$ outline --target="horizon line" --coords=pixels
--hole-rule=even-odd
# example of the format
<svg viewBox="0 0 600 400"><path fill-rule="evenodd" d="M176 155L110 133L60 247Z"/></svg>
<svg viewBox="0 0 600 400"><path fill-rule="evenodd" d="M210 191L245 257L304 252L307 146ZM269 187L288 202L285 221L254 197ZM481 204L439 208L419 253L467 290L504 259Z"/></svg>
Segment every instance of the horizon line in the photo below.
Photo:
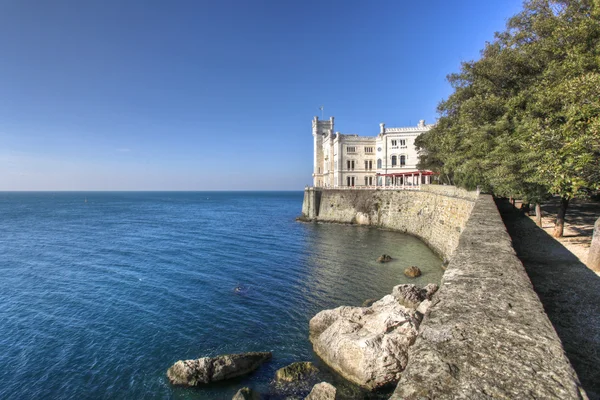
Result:
<svg viewBox="0 0 600 400"><path fill-rule="evenodd" d="M69 190L65 190L61 189L57 190L43 189L45 190L0 190L0 193L37 193L60 192L94 192L98 193L103 192L188 192L186 193L193 192L283 192L304 191L304 189L217 189L195 190L160 190L156 189L150 190Z"/></svg>

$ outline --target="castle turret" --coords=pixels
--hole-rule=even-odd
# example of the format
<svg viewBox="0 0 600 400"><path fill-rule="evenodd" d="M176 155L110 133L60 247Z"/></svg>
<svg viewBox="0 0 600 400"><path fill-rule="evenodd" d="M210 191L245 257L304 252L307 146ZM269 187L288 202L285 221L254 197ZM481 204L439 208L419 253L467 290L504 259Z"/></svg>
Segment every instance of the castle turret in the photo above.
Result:
<svg viewBox="0 0 600 400"><path fill-rule="evenodd" d="M320 187L325 185L324 177L324 173L330 169L324 163L333 159L330 157L326 160L324 145L324 141L328 143L330 148L334 134L334 117L330 117L330 120L320 121L316 115L313 119L312 127L314 142L314 154L313 177L313 186ZM327 151L328 155L330 155L331 151Z"/></svg>

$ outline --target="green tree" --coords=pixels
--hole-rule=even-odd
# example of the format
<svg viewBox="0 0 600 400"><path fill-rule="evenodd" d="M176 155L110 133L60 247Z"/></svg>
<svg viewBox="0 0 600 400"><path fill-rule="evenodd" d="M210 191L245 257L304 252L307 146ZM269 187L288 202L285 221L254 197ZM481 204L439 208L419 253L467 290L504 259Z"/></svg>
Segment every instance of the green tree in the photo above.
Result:
<svg viewBox="0 0 600 400"><path fill-rule="evenodd" d="M600 0L530 0L525 3L521 12L509 20L506 31L497 33L493 42L486 45L479 60L463 63L460 72L447 77L455 92L438 106L440 118L436 127L419 137L416 144L422 151L420 167L437 171L451 183L468 188L479 186L498 195L522 198L538 204L549 194L560 195L561 205L555 226L554 236L562 236L565 216L570 199L580 195L583 189L598 189L600 180Z"/></svg>

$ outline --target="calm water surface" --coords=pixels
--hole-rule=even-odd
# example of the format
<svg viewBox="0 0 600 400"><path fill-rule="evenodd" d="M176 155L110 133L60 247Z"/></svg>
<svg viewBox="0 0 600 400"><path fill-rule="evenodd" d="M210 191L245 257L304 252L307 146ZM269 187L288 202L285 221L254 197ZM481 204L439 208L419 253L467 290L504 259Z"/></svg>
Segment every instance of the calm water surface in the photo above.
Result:
<svg viewBox="0 0 600 400"><path fill-rule="evenodd" d="M407 281L402 272L407 265L419 265L425 274L411 283L439 282L442 274L441 261L419 240L399 233L342 225L306 224L293 221L301 211L302 192L265 192L121 193L0 193L0 399L230 399L240 386L251 386L267 393L274 370L295 361L316 360L308 340L308 322L319 310L345 305L359 305L366 299L380 297L390 292L393 286ZM171 388L164 373L177 360L225 353L273 350L274 359L250 376L206 389ZM348 397L363 398L365 394L340 381ZM385 265L374 261L382 253L392 254L397 260ZM241 295L233 290L238 284L246 288Z"/></svg>

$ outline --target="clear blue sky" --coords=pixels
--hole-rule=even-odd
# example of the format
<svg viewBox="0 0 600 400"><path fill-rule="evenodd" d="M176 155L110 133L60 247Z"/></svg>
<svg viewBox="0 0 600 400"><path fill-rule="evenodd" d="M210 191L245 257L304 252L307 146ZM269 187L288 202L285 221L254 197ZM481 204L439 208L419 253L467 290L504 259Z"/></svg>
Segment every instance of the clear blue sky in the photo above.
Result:
<svg viewBox="0 0 600 400"><path fill-rule="evenodd" d="M415 125L419 119L435 121L437 104L452 92L444 77L459 69L460 62L477 58L482 47L521 7L521 0L409 1L318 1L84 0L0 0L0 190L154 190L301 189L311 181L312 165L311 120L322 103L326 118L333 114L338 132L376 135L380 121L390 126Z"/></svg>

